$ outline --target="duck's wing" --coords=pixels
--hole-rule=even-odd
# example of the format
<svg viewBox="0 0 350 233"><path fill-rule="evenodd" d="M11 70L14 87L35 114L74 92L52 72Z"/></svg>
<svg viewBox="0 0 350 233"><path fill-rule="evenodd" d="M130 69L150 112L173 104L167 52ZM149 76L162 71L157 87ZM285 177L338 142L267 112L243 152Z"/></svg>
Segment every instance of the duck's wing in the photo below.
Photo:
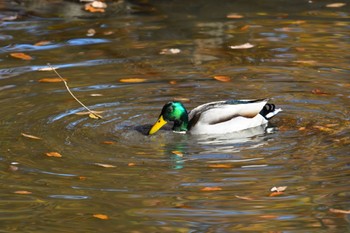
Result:
<svg viewBox="0 0 350 233"><path fill-rule="evenodd" d="M213 125L225 122L237 117L252 118L259 114L260 112L268 102L268 99L259 99L255 100L233 100L213 102L201 105L193 109L189 114L190 127L196 125L198 121L202 124Z"/></svg>

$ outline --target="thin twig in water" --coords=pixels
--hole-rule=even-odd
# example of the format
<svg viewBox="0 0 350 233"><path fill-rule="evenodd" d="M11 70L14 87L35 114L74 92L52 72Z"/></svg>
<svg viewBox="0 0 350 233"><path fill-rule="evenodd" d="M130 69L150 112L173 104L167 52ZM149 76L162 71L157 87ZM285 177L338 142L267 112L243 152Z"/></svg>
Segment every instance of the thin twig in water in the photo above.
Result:
<svg viewBox="0 0 350 233"><path fill-rule="evenodd" d="M71 91L68 85L68 84L64 78L62 78L62 77L56 70L56 69L51 66L50 63L47 63L47 64L64 83L65 86L70 95L82 106L91 114L96 117L100 119L102 119L102 115L101 117L100 115L95 113L95 112L91 110L78 99Z"/></svg>

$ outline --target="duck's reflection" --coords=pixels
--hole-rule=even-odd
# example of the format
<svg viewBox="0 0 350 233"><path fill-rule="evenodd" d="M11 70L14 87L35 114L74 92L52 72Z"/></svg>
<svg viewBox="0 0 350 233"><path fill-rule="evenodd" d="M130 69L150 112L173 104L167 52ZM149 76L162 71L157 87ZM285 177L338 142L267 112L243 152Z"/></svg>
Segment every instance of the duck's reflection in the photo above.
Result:
<svg viewBox="0 0 350 233"><path fill-rule="evenodd" d="M257 127L229 134L211 135L181 135L183 136L182 140L173 140L172 143L166 143L164 146L164 151L166 155L170 157L172 163L171 166L174 169L181 169L185 166L185 162L191 160L205 159L208 160L232 159L232 155L243 150L251 149L264 146L267 142L265 135L274 131L274 128L263 125Z"/></svg>

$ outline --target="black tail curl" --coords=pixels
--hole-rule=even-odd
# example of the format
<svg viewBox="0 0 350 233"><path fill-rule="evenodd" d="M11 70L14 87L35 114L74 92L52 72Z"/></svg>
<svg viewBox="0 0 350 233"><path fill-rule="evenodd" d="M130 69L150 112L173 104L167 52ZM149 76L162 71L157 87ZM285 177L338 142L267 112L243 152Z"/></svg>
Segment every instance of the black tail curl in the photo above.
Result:
<svg viewBox="0 0 350 233"><path fill-rule="evenodd" d="M261 115L267 120L271 119L274 115L270 116L272 117L267 117L268 114L275 111L275 105L273 104L267 103L262 110L261 110L259 114Z"/></svg>

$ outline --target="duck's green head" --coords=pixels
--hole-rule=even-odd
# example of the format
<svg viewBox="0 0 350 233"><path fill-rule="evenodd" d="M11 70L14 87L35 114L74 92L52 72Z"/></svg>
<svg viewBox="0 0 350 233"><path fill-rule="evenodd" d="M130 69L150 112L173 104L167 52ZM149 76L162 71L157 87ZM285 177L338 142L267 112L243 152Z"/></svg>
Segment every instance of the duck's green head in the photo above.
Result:
<svg viewBox="0 0 350 233"><path fill-rule="evenodd" d="M155 133L169 121L173 121L174 123L173 130L176 131L186 131L188 130L187 125L188 127L188 115L187 111L181 102L170 102L166 104L165 104L157 121L151 128L148 133L150 135Z"/></svg>

